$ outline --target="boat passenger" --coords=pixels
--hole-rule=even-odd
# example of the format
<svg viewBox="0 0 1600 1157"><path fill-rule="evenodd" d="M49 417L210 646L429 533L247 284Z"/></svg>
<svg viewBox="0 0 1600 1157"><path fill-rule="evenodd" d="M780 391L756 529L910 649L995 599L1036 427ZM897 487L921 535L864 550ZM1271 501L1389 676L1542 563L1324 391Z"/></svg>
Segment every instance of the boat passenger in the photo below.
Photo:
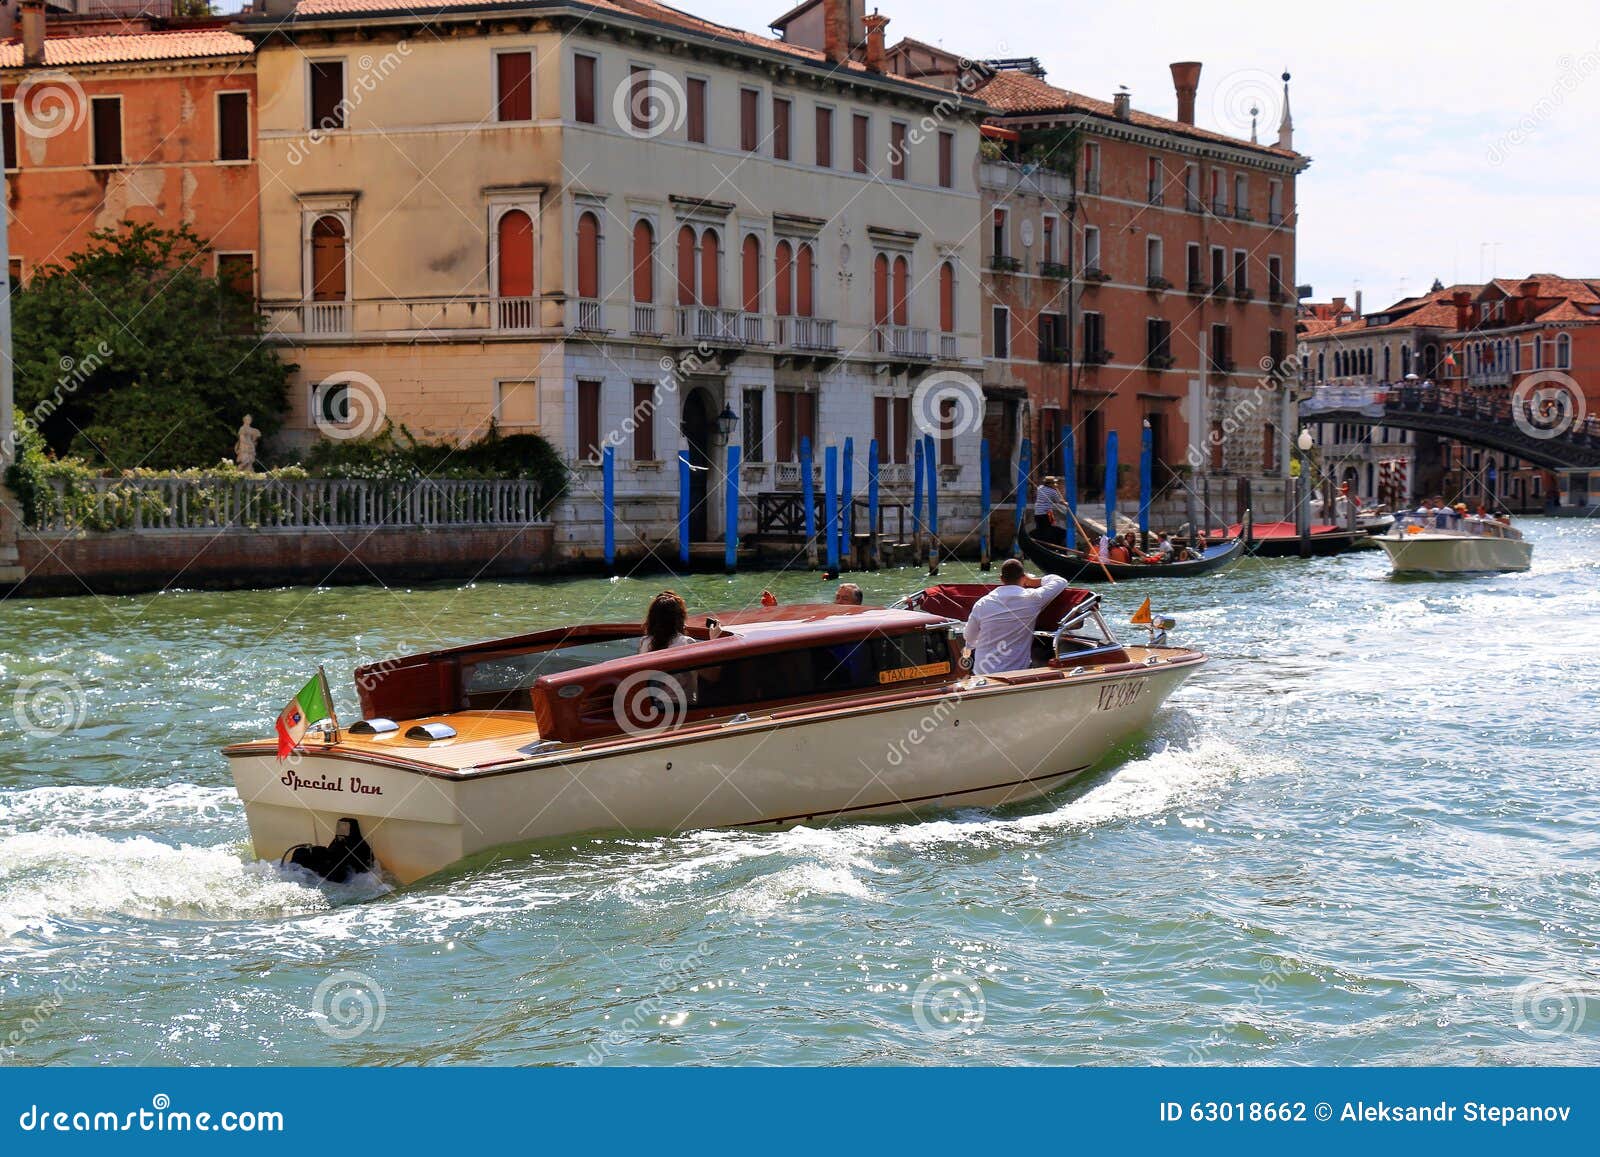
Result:
<svg viewBox="0 0 1600 1157"><path fill-rule="evenodd" d="M1006 559L1000 569L1001 585L977 601L969 615L965 630L965 644L974 654L974 674L988 675L1028 669L1034 665L1032 656L1034 624L1045 607L1068 586L1067 579L1053 575L1038 577L1027 574L1020 560Z"/></svg>
<svg viewBox="0 0 1600 1157"><path fill-rule="evenodd" d="M1060 490L1063 480L1058 476L1046 475L1036 489L1034 504L1034 537L1040 541L1059 544L1065 542L1065 533L1055 525L1055 519L1069 517L1070 513Z"/></svg>
<svg viewBox="0 0 1600 1157"><path fill-rule="evenodd" d="M1168 563L1174 560L1175 548L1168 534L1163 533L1158 536L1156 548L1154 552L1154 561L1158 563Z"/></svg>
<svg viewBox="0 0 1600 1157"><path fill-rule="evenodd" d="M684 632L687 616L686 602L672 590L666 590L657 595L650 603L644 624L644 636L640 641L638 650L640 654L655 652L689 644L695 641Z"/></svg>
<svg viewBox="0 0 1600 1157"><path fill-rule="evenodd" d="M838 587L834 602L837 604L859 606L864 604L864 595L862 589L856 584L852 582L845 582Z"/></svg>

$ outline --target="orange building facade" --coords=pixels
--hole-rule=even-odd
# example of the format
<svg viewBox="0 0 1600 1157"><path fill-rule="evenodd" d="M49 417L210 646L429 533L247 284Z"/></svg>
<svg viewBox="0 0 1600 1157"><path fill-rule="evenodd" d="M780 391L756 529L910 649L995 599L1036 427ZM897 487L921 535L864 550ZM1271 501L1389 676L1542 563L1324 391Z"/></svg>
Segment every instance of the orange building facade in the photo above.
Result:
<svg viewBox="0 0 1600 1157"><path fill-rule="evenodd" d="M255 136L256 88L252 45L217 22L70 18L47 22L40 6L24 5L19 39L0 45L0 92L8 195L10 275L23 285L40 266L60 262L86 246L90 233L128 220L171 228L186 224L212 246L211 267L253 293L259 246Z"/></svg>

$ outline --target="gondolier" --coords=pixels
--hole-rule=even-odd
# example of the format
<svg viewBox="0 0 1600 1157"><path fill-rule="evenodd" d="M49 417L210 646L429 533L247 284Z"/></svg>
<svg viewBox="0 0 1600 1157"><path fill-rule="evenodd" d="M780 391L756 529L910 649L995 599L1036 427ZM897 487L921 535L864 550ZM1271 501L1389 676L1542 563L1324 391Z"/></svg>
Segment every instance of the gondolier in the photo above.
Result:
<svg viewBox="0 0 1600 1157"><path fill-rule="evenodd" d="M1046 475L1036 489L1034 504L1034 537L1042 542L1065 543L1065 532L1054 522L1057 517L1064 519L1070 517L1071 513L1059 488L1064 480L1058 476Z"/></svg>

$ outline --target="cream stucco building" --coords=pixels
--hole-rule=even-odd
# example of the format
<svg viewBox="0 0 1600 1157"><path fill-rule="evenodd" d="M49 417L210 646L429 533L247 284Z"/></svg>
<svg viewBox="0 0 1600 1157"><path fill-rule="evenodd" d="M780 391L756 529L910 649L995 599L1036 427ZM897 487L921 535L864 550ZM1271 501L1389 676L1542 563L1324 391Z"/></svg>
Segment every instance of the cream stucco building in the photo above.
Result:
<svg viewBox="0 0 1600 1157"><path fill-rule="evenodd" d="M474 441L494 422L504 432L539 431L562 448L574 477L557 515L558 545L570 558L600 551L600 448L614 447L620 549L635 552L676 542L679 451L695 464L693 538L721 538L726 441L743 447L741 530L754 530L756 494L797 490L800 438L820 448L852 438L858 491L864 487L868 440L879 437L890 487L908 485L907 444L921 428L951 436L939 455L943 522L956 535L975 522L981 422L964 420L961 375L980 368L976 161L980 106L881 71L882 22L830 0L816 29L789 32L789 43L715 26L654 3L434 2L411 9L389 0L264 0L266 10L243 27L258 43L262 298L276 335L298 366L289 430L308 440L328 420L366 428L379 410L419 436ZM938 384L944 409L924 411Z"/></svg>

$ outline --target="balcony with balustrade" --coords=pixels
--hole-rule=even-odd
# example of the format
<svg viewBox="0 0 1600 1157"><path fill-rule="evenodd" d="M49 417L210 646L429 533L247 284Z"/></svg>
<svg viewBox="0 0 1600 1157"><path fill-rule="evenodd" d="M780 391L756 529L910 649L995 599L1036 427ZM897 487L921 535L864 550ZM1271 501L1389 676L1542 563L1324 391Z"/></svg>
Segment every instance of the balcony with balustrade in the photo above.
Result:
<svg viewBox="0 0 1600 1157"><path fill-rule="evenodd" d="M336 342L358 337L482 337L495 335L542 334L537 297L502 297L481 295L332 300L264 300L261 304L269 338L304 343Z"/></svg>
<svg viewBox="0 0 1600 1157"><path fill-rule="evenodd" d="M878 325L872 330L872 350L876 354L887 358L908 361L920 361L931 360L928 329L899 325Z"/></svg>

